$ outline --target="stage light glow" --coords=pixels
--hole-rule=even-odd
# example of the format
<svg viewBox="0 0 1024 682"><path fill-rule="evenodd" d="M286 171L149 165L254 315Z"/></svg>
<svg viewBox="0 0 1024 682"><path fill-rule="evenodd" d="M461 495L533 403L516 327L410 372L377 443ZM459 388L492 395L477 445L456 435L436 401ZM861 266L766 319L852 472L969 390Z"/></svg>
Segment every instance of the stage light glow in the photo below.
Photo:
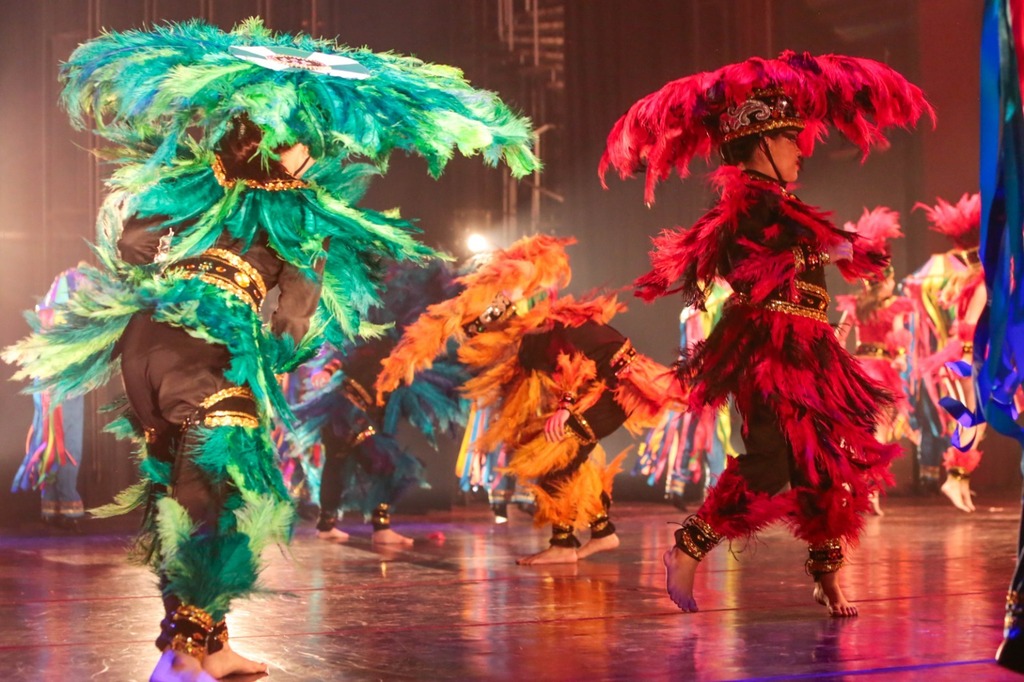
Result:
<svg viewBox="0 0 1024 682"><path fill-rule="evenodd" d="M484 235L477 233L470 233L466 240L466 245L469 251L474 254L477 254L492 250L493 247L489 239Z"/></svg>

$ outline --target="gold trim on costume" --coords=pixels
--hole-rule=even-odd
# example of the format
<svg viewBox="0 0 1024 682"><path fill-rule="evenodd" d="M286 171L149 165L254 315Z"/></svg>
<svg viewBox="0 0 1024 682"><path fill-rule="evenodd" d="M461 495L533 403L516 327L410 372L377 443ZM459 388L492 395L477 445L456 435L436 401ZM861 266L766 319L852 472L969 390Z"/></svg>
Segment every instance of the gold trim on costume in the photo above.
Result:
<svg viewBox="0 0 1024 682"><path fill-rule="evenodd" d="M682 551L698 561L702 560L711 549L721 542L723 536L715 532L705 520L694 515L686 519L682 527L675 532L676 546Z"/></svg>
<svg viewBox="0 0 1024 682"><path fill-rule="evenodd" d="M374 404L369 392L360 384L355 380L347 376L343 382L343 389L351 402L361 409L365 411L369 410Z"/></svg>
<svg viewBox="0 0 1024 682"><path fill-rule="evenodd" d="M827 291L822 287L799 280L795 280L794 285L799 292L795 301L789 301L776 298L768 299L758 306L762 309L804 317L828 324L827 310L831 300ZM733 292L732 297L735 301L752 306L749 295L740 292Z"/></svg>
<svg viewBox="0 0 1024 682"><path fill-rule="evenodd" d="M796 272L799 273L803 272L806 268L806 262L802 247L793 247L791 250L794 260L794 264Z"/></svg>
<svg viewBox="0 0 1024 682"><path fill-rule="evenodd" d="M359 445L369 438L375 435L376 433L374 426L370 425L365 429L357 435L353 441L352 445L355 446Z"/></svg>
<svg viewBox="0 0 1024 682"><path fill-rule="evenodd" d="M960 480L970 480L971 475L964 467L950 467L947 471L948 475L952 478Z"/></svg>
<svg viewBox="0 0 1024 682"><path fill-rule="evenodd" d="M576 421L580 428L584 430L585 434L578 433L577 430L570 425L568 431L585 445L596 443L598 440L593 430L585 418L581 413L569 409L570 414Z"/></svg>
<svg viewBox="0 0 1024 682"><path fill-rule="evenodd" d="M245 301L255 312L259 311L267 292L266 284L259 272L249 263L237 254L224 249L212 248L195 257L187 258L173 264L167 269L167 273L185 279L197 279L222 289Z"/></svg>
<svg viewBox="0 0 1024 682"><path fill-rule="evenodd" d="M211 407L221 401L230 398L235 397L246 398L255 401L254 395L249 388L241 386L233 386L221 390L207 397L200 403L200 407L204 409Z"/></svg>
<svg viewBox="0 0 1024 682"><path fill-rule="evenodd" d="M205 610L188 604L182 604L166 617L172 628L177 629L186 623L190 624L192 632L178 632L170 638L168 646L171 650L191 656L202 662L207 652L207 639L214 626L212 618Z"/></svg>
<svg viewBox="0 0 1024 682"><path fill-rule="evenodd" d="M609 365L616 377L617 377L629 367L638 355L628 339L624 343L615 353L609 362Z"/></svg>
<svg viewBox="0 0 1024 682"><path fill-rule="evenodd" d="M236 426L250 428L257 428L259 425L259 420L255 416L245 412L225 410L220 411L212 411L204 416L203 421L204 426L209 427Z"/></svg>
<svg viewBox="0 0 1024 682"><path fill-rule="evenodd" d="M276 179L265 181L259 181L251 179L228 179L221 158L215 155L211 167L218 183L226 189L231 189L239 182L243 182L248 188L269 191L278 191L309 188L309 184L300 179Z"/></svg>
<svg viewBox="0 0 1024 682"><path fill-rule="evenodd" d="M893 354L886 348L877 344L861 343L856 347L855 355L860 357L883 358L894 358Z"/></svg>
<svg viewBox="0 0 1024 682"><path fill-rule="evenodd" d="M833 539L820 543L812 544L808 546L809 557L805 564L805 569L808 575L815 576L838 571L845 564L842 545L838 539Z"/></svg>
<svg viewBox="0 0 1024 682"><path fill-rule="evenodd" d="M266 284L258 270L247 261L237 254L229 250L217 248L212 248L204 251L202 255L222 260L238 269L241 273L236 273L234 277L238 285L244 287L248 287L250 283L243 278L249 277L256 285L262 298L265 297L267 292Z"/></svg>
<svg viewBox="0 0 1024 682"><path fill-rule="evenodd" d="M974 347L973 342L967 342L963 344L962 350L962 354L964 357L973 355Z"/></svg>

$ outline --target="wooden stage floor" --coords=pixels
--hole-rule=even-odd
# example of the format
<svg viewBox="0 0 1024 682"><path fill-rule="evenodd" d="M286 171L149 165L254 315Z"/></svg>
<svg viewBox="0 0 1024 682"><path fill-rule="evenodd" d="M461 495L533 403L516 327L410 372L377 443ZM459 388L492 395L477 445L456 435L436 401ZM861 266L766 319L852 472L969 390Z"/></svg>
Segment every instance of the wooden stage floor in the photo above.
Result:
<svg viewBox="0 0 1024 682"><path fill-rule="evenodd" d="M665 596L661 556L681 515L669 506L630 504L613 508L622 546L573 566L519 568L513 558L543 548L547 535L516 510L508 525L495 526L485 505L395 520L395 528L421 539L411 551L374 549L363 525L349 528L356 536L345 546L316 541L308 522L301 527L287 555L270 549L264 583L272 594L238 604L228 619L235 649L271 664L270 680L876 680L1024 680L996 666L991 659L1000 639L1004 597L1014 563L1018 513L1015 500L967 515L936 499L890 498L886 517L869 519L866 533L844 572L844 586L862 614L851 620L830 619L811 599L811 583L801 567L807 551L780 527L767 532L755 546L716 549L705 561L696 581L701 612L682 615ZM151 574L124 561L125 535L34 537L0 536L0 679L68 682L145 680L158 655L152 643L162 612Z"/></svg>

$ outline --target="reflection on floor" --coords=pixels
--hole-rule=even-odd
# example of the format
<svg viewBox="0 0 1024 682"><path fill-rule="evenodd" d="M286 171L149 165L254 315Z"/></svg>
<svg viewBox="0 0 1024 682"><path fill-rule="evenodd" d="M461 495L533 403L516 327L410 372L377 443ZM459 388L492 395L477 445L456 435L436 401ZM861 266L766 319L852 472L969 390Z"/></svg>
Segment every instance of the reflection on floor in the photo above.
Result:
<svg viewBox="0 0 1024 682"><path fill-rule="evenodd" d="M351 542L337 546L316 540L306 524L286 553L269 550L265 597L240 603L227 620L236 650L271 664L270 680L663 680L818 679L993 680L1017 678L990 662L1000 638L1003 604L1015 557L1018 510L1013 502L969 515L934 500L889 499L884 518L872 518L844 576L844 587L863 615L851 620L830 619L811 599L811 582L802 570L807 551L778 527L748 546L719 547L704 561L696 583L701 612L681 615L665 597L661 555L681 514L666 506L635 504L613 508L623 545L575 565L520 568L513 559L542 548L547 536L516 511L507 525L494 525L485 506L395 520L397 529L418 539L411 551L372 548L367 528L353 524ZM151 574L124 561L125 537L87 536L74 537L0 537L0 680L145 680L158 655L152 643L162 613Z"/></svg>

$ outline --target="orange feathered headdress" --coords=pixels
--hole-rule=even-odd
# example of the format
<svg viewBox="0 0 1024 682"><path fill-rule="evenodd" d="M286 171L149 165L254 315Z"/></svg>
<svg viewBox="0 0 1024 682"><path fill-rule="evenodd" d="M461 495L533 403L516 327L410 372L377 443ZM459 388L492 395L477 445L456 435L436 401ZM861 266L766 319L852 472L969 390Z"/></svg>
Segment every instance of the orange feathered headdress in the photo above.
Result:
<svg viewBox="0 0 1024 682"><path fill-rule="evenodd" d="M392 390L402 382L410 383L416 372L431 366L433 359L443 352L449 340L454 338L461 342L466 336L464 327L475 321L500 295L509 298L513 305L545 290L563 287L570 282L571 272L565 247L576 242L574 238L539 234L521 239L505 249L495 251L489 259L476 270L455 280L464 289L458 296L430 306L417 320L408 326L395 349L385 361L377 382L378 397Z"/></svg>
<svg viewBox="0 0 1024 682"><path fill-rule="evenodd" d="M937 199L937 203L934 207L921 203L917 203L914 208L920 208L924 210L929 220L931 229L941 233L951 239L958 248L966 250L977 248L980 244L981 203L979 193L970 194L965 193L956 204L952 205L941 198Z"/></svg>

